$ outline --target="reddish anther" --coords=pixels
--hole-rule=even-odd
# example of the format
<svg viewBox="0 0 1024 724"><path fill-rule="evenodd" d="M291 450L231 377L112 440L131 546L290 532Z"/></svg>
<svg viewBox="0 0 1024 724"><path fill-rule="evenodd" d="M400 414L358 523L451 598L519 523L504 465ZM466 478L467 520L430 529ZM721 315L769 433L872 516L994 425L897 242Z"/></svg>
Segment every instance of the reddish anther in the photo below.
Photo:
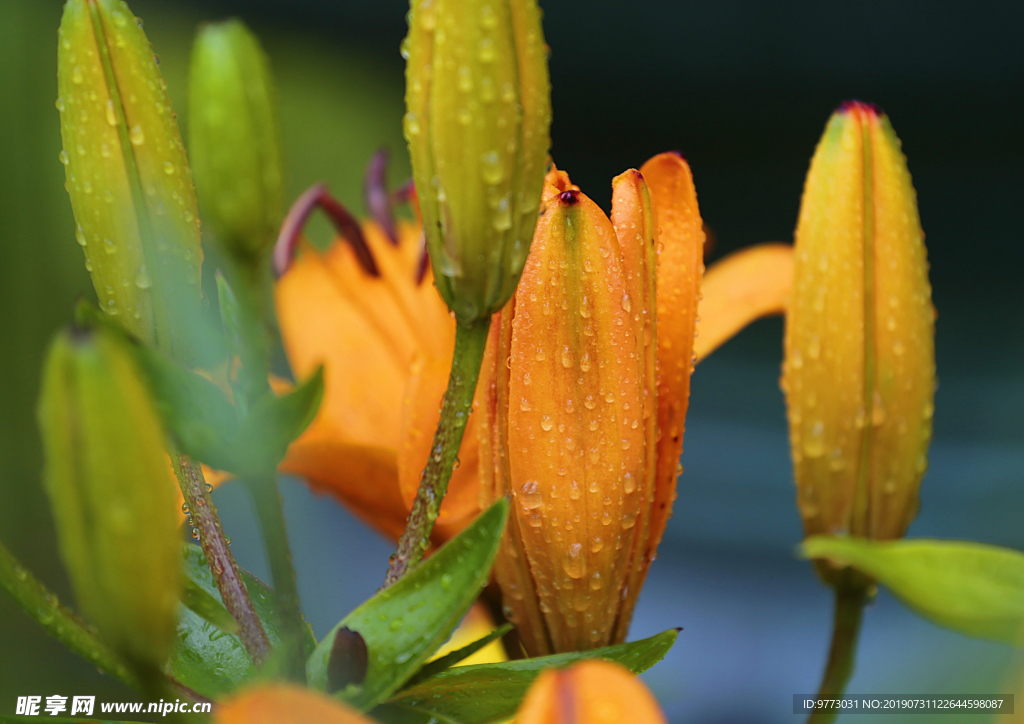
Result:
<svg viewBox="0 0 1024 724"><path fill-rule="evenodd" d="M281 227L272 256L273 269L276 277L281 277L290 265L304 225L312 211L318 207L326 213L340 236L351 245L360 264L366 272L372 276L380 276L376 262L366 242L359 223L345 207L328 192L326 184L320 183L313 186L301 195L292 205Z"/></svg>
<svg viewBox="0 0 1024 724"><path fill-rule="evenodd" d="M374 221L381 227L392 244L397 246L399 242L395 219L392 206L392 199L387 189L387 173L388 153L386 149L379 149L372 157L367 167L364 183L364 196L366 207Z"/></svg>

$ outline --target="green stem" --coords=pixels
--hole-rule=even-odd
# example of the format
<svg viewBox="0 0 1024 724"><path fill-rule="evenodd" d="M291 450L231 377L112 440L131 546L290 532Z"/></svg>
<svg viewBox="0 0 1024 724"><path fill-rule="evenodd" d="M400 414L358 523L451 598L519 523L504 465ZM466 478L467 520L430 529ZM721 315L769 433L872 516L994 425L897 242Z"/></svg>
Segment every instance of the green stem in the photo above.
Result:
<svg viewBox="0 0 1024 724"><path fill-rule="evenodd" d="M199 533L199 541L226 609L239 624L238 636L253 662L259 667L270 654L270 642L245 587L239 568L230 550L218 516L205 482L201 467L183 455L172 455L174 471L191 514L193 525Z"/></svg>
<svg viewBox="0 0 1024 724"><path fill-rule="evenodd" d="M7 548L0 544L0 587L10 595L23 611L37 622L68 649L132 688L139 690L143 688L141 683L115 653L100 641L93 629L85 623L72 611L60 603L55 595L16 560Z"/></svg>
<svg viewBox="0 0 1024 724"><path fill-rule="evenodd" d="M818 699L837 699L841 698L854 669L856 649L864 605L867 599L867 588L861 585L841 582L835 587L836 598L832 642L824 675L818 693ZM829 724L835 720L841 710L834 708L823 708L813 710L808 719L808 724Z"/></svg>
<svg viewBox="0 0 1024 724"><path fill-rule="evenodd" d="M487 340L490 321L488 317L468 325L458 324L456 333L455 346L448 386L442 405L440 418L427 464L422 474L417 494L404 531L394 555L383 586L390 586L421 560L429 544L431 532L452 474L470 412Z"/></svg>
<svg viewBox="0 0 1024 724"><path fill-rule="evenodd" d="M301 610L281 499L275 470L265 475L247 481L256 506L262 529L273 581L273 588L282 630L282 644L285 650L286 672L288 679L305 684L305 654L303 648L305 622Z"/></svg>

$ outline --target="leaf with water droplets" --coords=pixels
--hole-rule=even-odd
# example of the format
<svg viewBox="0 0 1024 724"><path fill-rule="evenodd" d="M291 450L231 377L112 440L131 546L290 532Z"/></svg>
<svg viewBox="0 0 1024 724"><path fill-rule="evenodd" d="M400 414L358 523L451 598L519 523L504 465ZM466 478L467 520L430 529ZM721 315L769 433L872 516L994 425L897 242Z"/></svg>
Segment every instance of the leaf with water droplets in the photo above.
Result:
<svg viewBox="0 0 1024 724"><path fill-rule="evenodd" d="M971 542L932 540L873 541L859 538L816 536L805 540L800 550L803 557L827 560L841 566L850 566L878 581L919 614L938 624L965 634L1024 646L1024 554L1015 550Z"/></svg>
<svg viewBox="0 0 1024 724"><path fill-rule="evenodd" d="M649 638L634 642L585 651L501 663L473 665L448 669L426 680L404 689L385 703L372 711L373 717L385 724L425 724L432 721L455 722L459 724L486 724L505 721L514 716L527 689L544 668L567 666L586 659L605 659L622 665L634 673L641 673L660 661L671 648L678 635L678 630L670 630Z"/></svg>
<svg viewBox="0 0 1024 724"><path fill-rule="evenodd" d="M361 685L351 685L335 694L360 710L370 709L388 697L418 671L426 660L444 643L475 600L486 581L504 528L508 505L502 498L484 512L461 533L391 586L381 591L342 620L320 643L307 663L307 676L310 687L327 690L329 661L336 634L344 627L359 634L365 641L369 664L365 679Z"/></svg>

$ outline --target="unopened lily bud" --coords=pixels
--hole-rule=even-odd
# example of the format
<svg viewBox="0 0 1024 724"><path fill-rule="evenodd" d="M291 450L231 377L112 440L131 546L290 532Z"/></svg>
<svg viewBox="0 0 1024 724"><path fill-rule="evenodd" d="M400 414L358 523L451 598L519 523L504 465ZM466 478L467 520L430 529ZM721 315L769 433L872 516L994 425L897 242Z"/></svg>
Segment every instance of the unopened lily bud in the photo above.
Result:
<svg viewBox="0 0 1024 724"><path fill-rule="evenodd" d="M66 181L77 226L76 237L83 250L102 309L132 334L181 355L187 347L184 328L199 303L202 256L195 195L185 151L157 61L137 19L122 0L67 0L59 30L57 107L60 111Z"/></svg>
<svg viewBox="0 0 1024 724"><path fill-rule="evenodd" d="M935 391L934 318L925 246L913 187L900 144L887 117L873 106L855 102L845 104L831 117L809 168L795 238L795 263L792 296L787 314L782 384L786 395L798 504L807 534L843 534L882 539L901 537L918 510L918 488L926 469Z"/></svg>
<svg viewBox="0 0 1024 724"><path fill-rule="evenodd" d="M407 59L405 135L409 145L414 179L436 285L458 320L465 323L485 318L502 307L514 291L527 258L539 208L547 154L550 144L550 85L539 9L535 0L413 0L409 20L409 33L402 46Z"/></svg>
<svg viewBox="0 0 1024 724"><path fill-rule="evenodd" d="M653 196L640 172L631 169L614 180L611 220L558 170L548 174L542 214L518 291L493 326L479 389L482 488L485 501L509 495L514 503L495 569L507 611L529 655L589 649L624 640L639 591L667 521L674 492L687 401L673 382L679 357L688 384L699 273L699 250L686 271L680 263L662 277L655 256L661 238L669 258L682 258L677 250L700 248L703 239L685 235L675 204L685 203L689 171L678 156L675 163L654 164L659 189L679 187L678 196L657 202L657 218L665 217L665 236L659 237ZM656 296L663 281L679 305L671 314L664 313ZM673 421L659 434L656 422L663 418ZM691 215L700 223L694 201Z"/></svg>
<svg viewBox="0 0 1024 724"><path fill-rule="evenodd" d="M565 669L548 669L542 672L528 690L516 717L516 724L617 724L624 722L635 724L664 724L666 720L655 699L647 687L628 670L620 665L605 660L586 660Z"/></svg>
<svg viewBox="0 0 1024 724"><path fill-rule="evenodd" d="M283 196L283 170L275 92L269 61L257 38L240 20L204 25L198 32L193 49L189 78L190 105L189 128L190 150L197 188L204 212L217 237L232 255L244 259L258 259L275 238L281 219Z"/></svg>
<svg viewBox="0 0 1024 724"><path fill-rule="evenodd" d="M151 669L162 665L173 641L179 595L180 542L176 514L176 488L166 458L163 433L147 388L133 365L131 353L113 332L98 328L92 331L63 331L52 344L44 372L39 414L45 457L45 482L55 519L62 556L82 613L95 625L106 642L134 665Z"/></svg>

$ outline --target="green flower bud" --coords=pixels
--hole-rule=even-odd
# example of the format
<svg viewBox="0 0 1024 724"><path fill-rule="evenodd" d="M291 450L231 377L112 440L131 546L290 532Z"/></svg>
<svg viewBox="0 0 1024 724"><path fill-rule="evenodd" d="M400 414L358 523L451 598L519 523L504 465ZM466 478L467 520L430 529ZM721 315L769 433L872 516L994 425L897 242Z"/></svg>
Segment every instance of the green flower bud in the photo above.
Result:
<svg viewBox="0 0 1024 724"><path fill-rule="evenodd" d="M403 52L407 58L405 131L428 248L439 291L458 319L465 323L486 317L502 307L515 289L527 257L537 219L550 139L550 88L540 12L535 0L413 0Z"/></svg>
<svg viewBox="0 0 1024 724"><path fill-rule="evenodd" d="M91 332L72 331L59 334L48 353L38 414L45 452L45 481L57 528L61 552L82 613L96 625L102 638L135 667L161 667L173 642L180 585L180 542L177 524L175 488L164 447L165 438L147 389L134 366L130 351L114 332L98 328Z"/></svg>
<svg viewBox="0 0 1024 724"><path fill-rule="evenodd" d="M281 218L283 199L283 171L275 90L269 62L257 39L241 21L230 21L207 25L200 29L193 48L189 78L190 96L190 151L204 214L219 239L233 256L245 258L259 257L274 240Z"/></svg>
<svg viewBox="0 0 1024 724"><path fill-rule="evenodd" d="M77 224L76 237L82 247L102 309L133 334L180 356L185 350L185 325L199 305L202 255L195 195L185 151L163 80L148 40L126 4L120 0L67 0L59 30L57 107L60 111L66 182Z"/></svg>

